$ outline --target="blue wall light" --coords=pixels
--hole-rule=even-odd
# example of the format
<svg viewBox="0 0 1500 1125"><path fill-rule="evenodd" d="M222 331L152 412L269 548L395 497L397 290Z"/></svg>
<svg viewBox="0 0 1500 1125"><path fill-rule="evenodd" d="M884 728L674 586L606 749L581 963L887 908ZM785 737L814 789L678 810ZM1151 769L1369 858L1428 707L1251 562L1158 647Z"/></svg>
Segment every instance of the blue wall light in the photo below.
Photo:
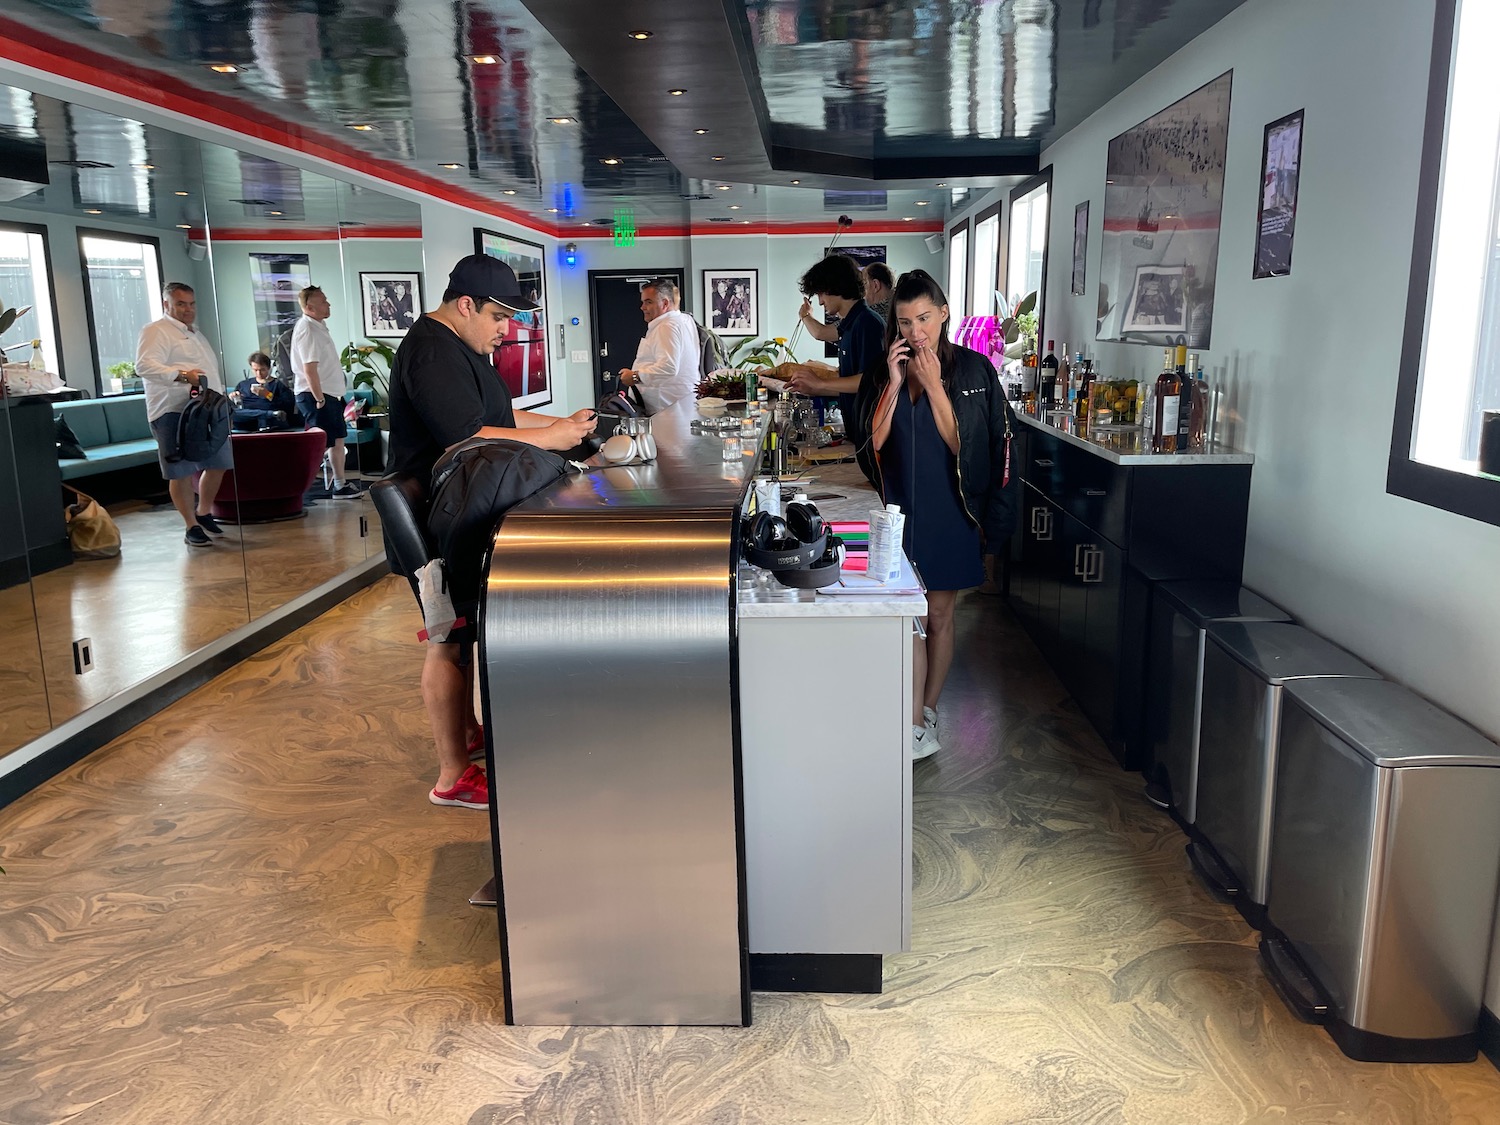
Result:
<svg viewBox="0 0 1500 1125"><path fill-rule="evenodd" d="M576 243L570 243L565 244L564 251L564 263L570 268L575 267L578 260Z"/></svg>

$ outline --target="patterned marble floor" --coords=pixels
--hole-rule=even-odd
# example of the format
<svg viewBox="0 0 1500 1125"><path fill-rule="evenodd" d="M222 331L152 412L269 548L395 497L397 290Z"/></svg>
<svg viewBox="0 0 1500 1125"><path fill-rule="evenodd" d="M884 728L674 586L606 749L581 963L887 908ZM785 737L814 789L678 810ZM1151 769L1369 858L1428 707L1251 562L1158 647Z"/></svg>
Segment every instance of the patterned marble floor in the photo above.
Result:
<svg viewBox="0 0 1500 1125"><path fill-rule="evenodd" d="M970 594L960 603L960 660L941 710L944 751L916 767L914 950L888 959L883 996L757 995L751 1029L509 1029L501 1024L495 916L463 901L487 874L487 818L428 805L429 760L417 682L416 616L404 583L389 578L195 693L0 814L0 1034L0 1124L461 1123L488 1125L995 1125L1006 1123L1473 1125L1500 1120L1500 1074L1486 1062L1451 1067L1356 1065L1286 1012L1256 968L1254 938L1232 910L1208 898L1187 871L1177 829L1139 799L1139 778L1121 773L998 600Z"/></svg>

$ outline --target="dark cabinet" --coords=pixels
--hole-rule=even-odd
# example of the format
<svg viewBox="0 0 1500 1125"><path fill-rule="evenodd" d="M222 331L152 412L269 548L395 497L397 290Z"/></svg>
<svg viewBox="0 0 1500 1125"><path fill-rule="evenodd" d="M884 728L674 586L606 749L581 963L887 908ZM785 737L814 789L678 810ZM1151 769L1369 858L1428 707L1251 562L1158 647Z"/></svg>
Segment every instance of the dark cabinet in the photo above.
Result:
<svg viewBox="0 0 1500 1125"><path fill-rule="evenodd" d="M1154 583L1167 579L1214 578L1240 580L1251 468L1248 456L1230 464L1132 456L1117 459L1068 440L1049 428L1023 423L1028 431L1020 460L1024 496L1020 525L1010 548L1010 602L1016 615L1122 765L1137 769L1145 752L1142 700L1146 682L1147 626Z"/></svg>

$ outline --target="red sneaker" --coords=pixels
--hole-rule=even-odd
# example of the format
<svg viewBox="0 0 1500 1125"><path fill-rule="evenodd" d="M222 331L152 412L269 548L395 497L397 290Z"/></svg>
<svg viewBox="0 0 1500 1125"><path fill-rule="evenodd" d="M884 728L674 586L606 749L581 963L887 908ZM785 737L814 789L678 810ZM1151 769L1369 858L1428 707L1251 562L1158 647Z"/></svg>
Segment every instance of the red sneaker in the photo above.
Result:
<svg viewBox="0 0 1500 1125"><path fill-rule="evenodd" d="M479 726L469 740L467 746L470 760L474 762L484 761L486 748L484 727Z"/></svg>
<svg viewBox="0 0 1500 1125"><path fill-rule="evenodd" d="M486 774L476 765L471 765L451 789L440 791L434 788L429 795L430 801L435 805L460 807L487 810L489 805L489 792Z"/></svg>

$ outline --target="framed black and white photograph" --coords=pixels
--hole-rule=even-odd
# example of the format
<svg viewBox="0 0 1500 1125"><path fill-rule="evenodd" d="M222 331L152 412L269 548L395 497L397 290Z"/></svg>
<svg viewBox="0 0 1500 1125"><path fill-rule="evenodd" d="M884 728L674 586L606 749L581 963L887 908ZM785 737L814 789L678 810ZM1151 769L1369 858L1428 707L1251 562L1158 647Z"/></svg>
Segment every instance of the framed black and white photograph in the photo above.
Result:
<svg viewBox="0 0 1500 1125"><path fill-rule="evenodd" d="M423 309L420 290L420 274L413 272L359 272L362 325L364 335L371 338L403 338Z"/></svg>
<svg viewBox="0 0 1500 1125"><path fill-rule="evenodd" d="M1290 274L1297 207L1304 111L1300 110L1266 126L1263 147L1260 200L1253 278L1258 279L1283 276Z"/></svg>
<svg viewBox="0 0 1500 1125"><path fill-rule="evenodd" d="M727 337L746 337L759 335L758 296L758 269L704 269L702 273L703 310L707 320L707 326L720 335Z"/></svg>
<svg viewBox="0 0 1500 1125"><path fill-rule="evenodd" d="M1084 295L1086 288L1086 269L1087 243L1090 202L1086 201L1076 206L1074 223L1071 290L1073 295Z"/></svg>
<svg viewBox="0 0 1500 1125"><path fill-rule="evenodd" d="M1140 333L1181 333L1187 329L1188 303L1186 287L1188 267L1183 265L1145 265L1137 267L1134 282L1122 321L1122 331Z"/></svg>

